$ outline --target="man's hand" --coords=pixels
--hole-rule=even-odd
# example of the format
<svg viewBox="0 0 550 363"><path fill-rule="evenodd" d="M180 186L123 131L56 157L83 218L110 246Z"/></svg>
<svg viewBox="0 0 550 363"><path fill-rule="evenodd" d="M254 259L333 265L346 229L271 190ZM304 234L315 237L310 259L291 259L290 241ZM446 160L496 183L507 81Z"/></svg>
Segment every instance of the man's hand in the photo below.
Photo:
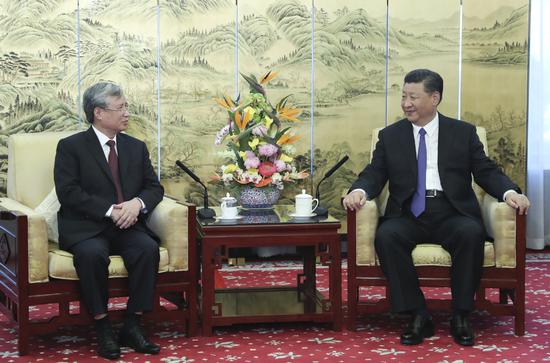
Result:
<svg viewBox="0 0 550 363"><path fill-rule="evenodd" d="M136 223L140 212L142 207L141 202L136 198L130 200L113 206L111 217L115 224L121 229L126 229L130 227Z"/></svg>
<svg viewBox="0 0 550 363"><path fill-rule="evenodd" d="M350 193L345 197L343 201L343 205L346 210L349 209L353 211L354 210L358 210L362 208L366 202L366 195L362 191L356 190Z"/></svg>
<svg viewBox="0 0 550 363"><path fill-rule="evenodd" d="M518 211L520 215L525 214L527 214L527 212L530 206L530 203L528 199L525 195L517 193L518 192L510 192L506 197L506 198L505 202L513 208L518 210Z"/></svg>

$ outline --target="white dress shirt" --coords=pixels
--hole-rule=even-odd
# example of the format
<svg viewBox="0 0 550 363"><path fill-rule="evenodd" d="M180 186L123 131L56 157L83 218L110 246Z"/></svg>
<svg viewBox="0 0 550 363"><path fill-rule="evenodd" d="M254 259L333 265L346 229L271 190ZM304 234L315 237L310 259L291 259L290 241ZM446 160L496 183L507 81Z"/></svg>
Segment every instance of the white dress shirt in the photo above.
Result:
<svg viewBox="0 0 550 363"><path fill-rule="evenodd" d="M433 189L441 191L443 190L440 179L438 168L438 143L439 121L438 113L436 113L435 118L423 127L426 132L425 139L427 155L426 174L426 190L433 190ZM419 132L421 128L413 123L413 132L415 143L416 154L418 155L420 136Z"/></svg>
<svg viewBox="0 0 550 363"><path fill-rule="evenodd" d="M111 140L115 141L115 151L118 157L118 144L116 140L116 136L112 139L111 139L96 128L92 124L92 128L96 135L103 150L105 157L108 163L109 151L110 153L110 146L106 143ZM136 197L139 201L141 204L141 210L144 211L146 207L142 199L138 197ZM105 216L110 218L112 212L113 206L111 206L106 213Z"/></svg>
<svg viewBox="0 0 550 363"><path fill-rule="evenodd" d="M105 157L108 163L108 157L110 150L110 146L106 143L111 139L104 134L92 125L92 127L98 139L100 144L102 147ZM118 145L116 140L116 134L115 137L111 140L115 141L115 150L118 156Z"/></svg>

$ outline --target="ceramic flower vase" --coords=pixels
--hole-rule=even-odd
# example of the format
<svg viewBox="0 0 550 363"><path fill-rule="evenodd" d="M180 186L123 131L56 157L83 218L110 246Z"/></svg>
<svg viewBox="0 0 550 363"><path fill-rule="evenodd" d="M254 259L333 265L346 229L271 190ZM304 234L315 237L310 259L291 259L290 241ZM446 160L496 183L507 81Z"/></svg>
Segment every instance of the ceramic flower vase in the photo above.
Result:
<svg viewBox="0 0 550 363"><path fill-rule="evenodd" d="M243 208L250 209L261 209L272 208L274 204L276 204L280 196L281 192L278 188L269 186L259 188L252 186L246 185L241 188L239 198L240 204Z"/></svg>

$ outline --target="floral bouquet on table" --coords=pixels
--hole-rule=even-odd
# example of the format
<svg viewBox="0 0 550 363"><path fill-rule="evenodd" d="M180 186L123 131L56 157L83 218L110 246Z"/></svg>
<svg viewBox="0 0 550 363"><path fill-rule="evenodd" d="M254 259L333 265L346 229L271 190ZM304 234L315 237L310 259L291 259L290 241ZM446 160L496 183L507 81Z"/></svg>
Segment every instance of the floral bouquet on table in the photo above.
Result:
<svg viewBox="0 0 550 363"><path fill-rule="evenodd" d="M221 181L226 186L239 185L241 206L250 208L257 207L262 208L269 207L277 201L285 184L291 182L308 177L308 173L296 170L293 164L296 150L292 144L300 138L290 128L282 125L286 122L298 122L299 109L291 106L289 100L290 95L283 97L274 107L268 100L263 86L275 77L277 73L270 71L258 81L253 75L249 76L241 74L251 87L248 95L242 99L233 100L227 96L215 100L228 111L228 123L217 133L215 143L219 145L225 142L228 149L220 154L226 160L213 179Z"/></svg>

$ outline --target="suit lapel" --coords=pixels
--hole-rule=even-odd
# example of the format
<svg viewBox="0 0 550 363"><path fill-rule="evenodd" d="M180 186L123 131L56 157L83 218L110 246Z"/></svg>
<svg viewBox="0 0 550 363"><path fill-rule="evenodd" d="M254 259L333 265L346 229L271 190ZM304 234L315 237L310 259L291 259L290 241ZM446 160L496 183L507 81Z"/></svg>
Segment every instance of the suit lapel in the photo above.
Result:
<svg viewBox="0 0 550 363"><path fill-rule="evenodd" d="M413 128L411 122L404 118L403 123L403 129L400 134L400 148L402 147L405 165L407 165L410 167L410 171L413 175L416 181L418 171L417 168L417 164L416 150L414 140Z"/></svg>
<svg viewBox="0 0 550 363"><path fill-rule="evenodd" d="M454 126L453 121L444 116L439 113L439 123L438 146L438 168L441 179L445 170L445 166L449 156L450 151L452 150L453 140L453 130Z"/></svg>
<svg viewBox="0 0 550 363"><path fill-rule="evenodd" d="M110 170L102 148L95 133L91 127L87 131L86 139L88 144L87 148L97 163L99 167L102 171L109 179L114 184Z"/></svg>
<svg viewBox="0 0 550 363"><path fill-rule="evenodd" d="M123 191L124 191L125 182L125 178L128 174L129 165L130 157L129 159L130 153L129 146L126 139L123 134L118 133L117 138L118 143L117 147L118 151L119 171L120 180Z"/></svg>

